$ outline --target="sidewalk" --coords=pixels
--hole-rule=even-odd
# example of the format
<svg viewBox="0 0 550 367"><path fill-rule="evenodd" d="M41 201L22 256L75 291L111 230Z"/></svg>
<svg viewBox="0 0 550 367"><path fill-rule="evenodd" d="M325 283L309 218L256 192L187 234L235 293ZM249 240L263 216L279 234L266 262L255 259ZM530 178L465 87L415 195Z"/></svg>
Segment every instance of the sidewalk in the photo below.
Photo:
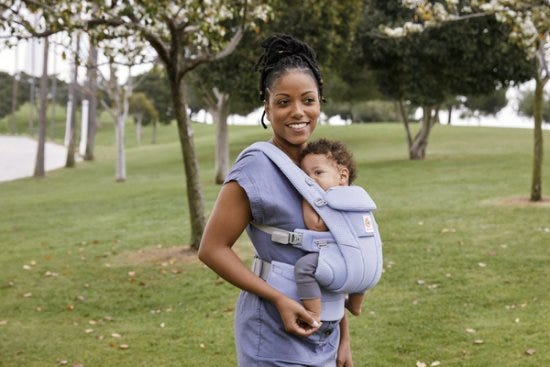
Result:
<svg viewBox="0 0 550 367"><path fill-rule="evenodd" d="M34 172L37 149L37 141L28 137L10 136L0 136L0 182L10 181L26 177L32 176ZM54 143L47 142L45 146L45 170L48 171L60 168L65 166L67 151L65 147Z"/></svg>

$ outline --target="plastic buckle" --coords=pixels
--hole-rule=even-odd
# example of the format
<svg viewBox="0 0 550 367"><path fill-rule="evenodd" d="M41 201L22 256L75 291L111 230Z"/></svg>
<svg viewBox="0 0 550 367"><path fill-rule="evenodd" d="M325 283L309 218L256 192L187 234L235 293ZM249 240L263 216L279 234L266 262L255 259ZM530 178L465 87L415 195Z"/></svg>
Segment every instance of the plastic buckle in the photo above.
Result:
<svg viewBox="0 0 550 367"><path fill-rule="evenodd" d="M288 237L288 243L294 245L298 245L302 243L302 234L294 232L289 232Z"/></svg>

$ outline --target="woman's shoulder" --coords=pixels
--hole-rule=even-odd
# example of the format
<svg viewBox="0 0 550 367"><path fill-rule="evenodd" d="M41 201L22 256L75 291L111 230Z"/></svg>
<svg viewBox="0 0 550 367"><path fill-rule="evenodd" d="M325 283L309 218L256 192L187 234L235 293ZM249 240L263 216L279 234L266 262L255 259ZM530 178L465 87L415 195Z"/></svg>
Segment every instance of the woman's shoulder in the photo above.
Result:
<svg viewBox="0 0 550 367"><path fill-rule="evenodd" d="M245 172L249 171L255 173L265 171L270 167L270 159L262 152L258 150L244 150L239 156L232 167L231 171L241 171Z"/></svg>

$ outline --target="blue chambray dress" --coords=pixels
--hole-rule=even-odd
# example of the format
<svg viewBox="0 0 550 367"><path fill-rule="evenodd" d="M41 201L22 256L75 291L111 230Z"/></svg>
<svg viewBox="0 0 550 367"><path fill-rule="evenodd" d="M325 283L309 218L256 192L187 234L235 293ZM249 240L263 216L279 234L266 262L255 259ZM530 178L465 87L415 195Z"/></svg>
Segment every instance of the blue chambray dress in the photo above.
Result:
<svg viewBox="0 0 550 367"><path fill-rule="evenodd" d="M319 367L336 365L336 357L340 335L338 321L324 321L320 329L307 339L285 332L278 312L274 305L250 293L242 291L237 302L235 320L235 339L239 366L245 367L258 366L312 366ZM289 230L304 228L300 195L279 169L262 152L247 152L232 168L225 182L236 181L245 191L250 203L253 220L259 223ZM272 242L267 234L249 225L247 232L259 257L268 261L277 261L293 265L305 253L299 249Z"/></svg>

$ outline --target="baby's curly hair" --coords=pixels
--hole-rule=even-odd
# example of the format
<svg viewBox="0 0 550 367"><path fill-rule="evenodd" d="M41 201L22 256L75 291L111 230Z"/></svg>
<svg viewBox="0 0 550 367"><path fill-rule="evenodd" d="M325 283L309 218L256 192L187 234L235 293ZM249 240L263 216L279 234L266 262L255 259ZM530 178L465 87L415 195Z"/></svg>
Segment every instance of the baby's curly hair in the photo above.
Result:
<svg viewBox="0 0 550 367"><path fill-rule="evenodd" d="M350 186L356 178L357 173L356 170L356 164L353 155L342 142L334 140L322 139L316 141L310 142L301 153L300 159L300 163L307 154L320 154L325 155L329 158L335 160L337 164L341 165L347 168L349 172L349 182Z"/></svg>

